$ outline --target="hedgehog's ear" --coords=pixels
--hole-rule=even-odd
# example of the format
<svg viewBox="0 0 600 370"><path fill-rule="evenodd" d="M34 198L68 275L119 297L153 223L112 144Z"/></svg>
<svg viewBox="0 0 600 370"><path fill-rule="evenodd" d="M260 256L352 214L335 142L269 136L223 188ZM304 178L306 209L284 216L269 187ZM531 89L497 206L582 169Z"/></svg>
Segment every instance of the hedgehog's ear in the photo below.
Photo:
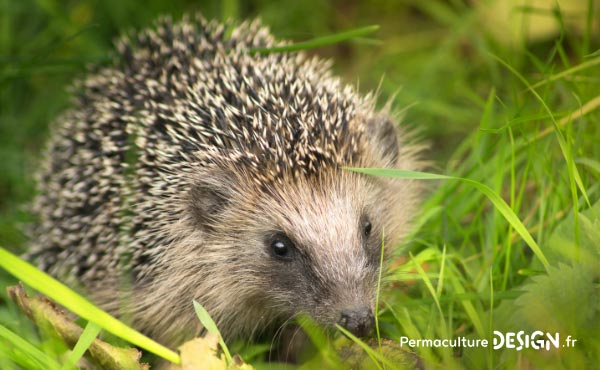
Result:
<svg viewBox="0 0 600 370"><path fill-rule="evenodd" d="M189 195L189 208L195 224L205 229L211 229L218 224L218 220L228 205L232 197L232 185L233 177L226 170L218 169L209 169L200 176L190 190Z"/></svg>
<svg viewBox="0 0 600 370"><path fill-rule="evenodd" d="M386 116L377 116L369 121L368 125L369 129L368 135L373 144L373 146L377 151L382 161L387 165L392 166L396 165L398 160L400 147L399 146L398 134L395 122Z"/></svg>

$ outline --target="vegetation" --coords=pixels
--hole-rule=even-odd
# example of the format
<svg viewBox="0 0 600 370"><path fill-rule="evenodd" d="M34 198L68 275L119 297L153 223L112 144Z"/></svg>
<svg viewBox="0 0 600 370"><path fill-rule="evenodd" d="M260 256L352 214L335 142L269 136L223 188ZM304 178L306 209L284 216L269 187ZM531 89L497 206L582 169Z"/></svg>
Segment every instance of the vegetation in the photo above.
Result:
<svg viewBox="0 0 600 370"><path fill-rule="evenodd" d="M427 156L432 159L431 174L373 171L375 175L412 177L426 181L428 195L407 242L399 250L382 281L377 335L400 343L402 336L414 340L444 338L488 339L488 348L413 348L426 368L594 368L600 361L600 147L600 4L593 0L549 2L545 8L521 6L506 10L500 4L523 2L449 0L301 1L157 1L108 0L104 1L0 0L0 245L19 254L27 241L19 228L33 217L21 208L34 194L33 172L51 122L68 104L67 86L92 63L107 63L112 41L120 32L149 25L158 15L200 11L208 18L248 18L260 16L276 35L299 42L377 24L380 29L361 38L307 50L334 59L334 70L351 84L360 81L360 91L378 90L382 106L391 99L396 110L402 112L404 124L414 128L429 146ZM7 298L4 287L15 284L17 279L0 270L0 369L44 368L41 363L55 367L67 361L65 344L40 334ZM560 333L560 349L492 349L494 331L505 332ZM229 349L259 369L271 343L231 344ZM326 362L329 352L325 337L312 327L309 333ZM368 353L374 368L390 367L376 349ZM565 346L568 335L577 340L574 346Z"/></svg>

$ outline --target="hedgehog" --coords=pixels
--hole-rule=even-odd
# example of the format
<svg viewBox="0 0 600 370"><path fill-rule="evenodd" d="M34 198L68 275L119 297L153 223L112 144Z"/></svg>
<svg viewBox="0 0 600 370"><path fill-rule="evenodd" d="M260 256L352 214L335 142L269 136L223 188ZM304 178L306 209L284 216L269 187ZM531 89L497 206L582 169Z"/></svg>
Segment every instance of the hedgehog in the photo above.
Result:
<svg viewBox="0 0 600 370"><path fill-rule="evenodd" d="M208 21L198 14L174 21L163 17L141 32L130 32L117 40L113 61L93 67L73 85L73 105L55 121L37 180L39 192L31 207L38 216L27 257L50 274L83 293L111 314L128 320L132 326L160 342L173 347L203 331L191 305L194 299L207 309L226 340L254 338L276 330L300 315L308 315L326 328L339 324L358 336L368 335L374 324L374 309L383 243L386 257L407 233L419 203L420 186L412 180L374 177L347 170L351 167L421 169L421 146L413 142L411 130L400 129L388 105L378 110L375 92L364 95L332 75L330 62L303 52L257 52L290 43L277 40L258 19L237 24Z"/></svg>

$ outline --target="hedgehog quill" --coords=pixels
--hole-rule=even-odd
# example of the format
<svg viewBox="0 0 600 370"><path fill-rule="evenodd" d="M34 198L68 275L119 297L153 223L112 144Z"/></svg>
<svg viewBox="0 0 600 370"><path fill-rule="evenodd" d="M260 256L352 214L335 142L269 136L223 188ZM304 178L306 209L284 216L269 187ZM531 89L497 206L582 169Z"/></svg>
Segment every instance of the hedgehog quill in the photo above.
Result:
<svg viewBox="0 0 600 370"><path fill-rule="evenodd" d="M226 339L250 338L302 313L327 326L341 325L360 337L372 330L382 233L385 229L386 247L398 244L408 227L421 195L418 185L410 180L376 178L344 170L344 166L421 170L420 146L412 143L408 134L402 132L387 111L376 111L374 95L361 96L330 73L329 63L301 52L255 54L250 49L281 45L259 21L247 22L232 29L198 16L175 22L162 18L152 27L118 40L116 57L110 66L99 66L74 86L73 106L56 121L38 178L39 195L32 206L39 217L28 257L54 276L85 293L110 313L130 319L135 328L172 347L203 330L194 313L191 301L196 300L208 310Z"/></svg>

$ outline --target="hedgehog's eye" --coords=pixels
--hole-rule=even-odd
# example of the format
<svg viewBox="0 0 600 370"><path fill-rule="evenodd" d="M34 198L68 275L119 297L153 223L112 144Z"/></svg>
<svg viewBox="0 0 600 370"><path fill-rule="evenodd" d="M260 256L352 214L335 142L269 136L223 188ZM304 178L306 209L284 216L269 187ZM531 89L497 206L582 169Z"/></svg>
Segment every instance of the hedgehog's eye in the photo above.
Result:
<svg viewBox="0 0 600 370"><path fill-rule="evenodd" d="M294 246L292 242L286 236L281 234L277 234L271 239L270 244L270 248L272 253L276 258L284 260L291 260L293 256L294 250Z"/></svg>
<svg viewBox="0 0 600 370"><path fill-rule="evenodd" d="M363 226L363 233L365 237L369 237L371 233L372 229L372 226L370 222L366 220Z"/></svg>

